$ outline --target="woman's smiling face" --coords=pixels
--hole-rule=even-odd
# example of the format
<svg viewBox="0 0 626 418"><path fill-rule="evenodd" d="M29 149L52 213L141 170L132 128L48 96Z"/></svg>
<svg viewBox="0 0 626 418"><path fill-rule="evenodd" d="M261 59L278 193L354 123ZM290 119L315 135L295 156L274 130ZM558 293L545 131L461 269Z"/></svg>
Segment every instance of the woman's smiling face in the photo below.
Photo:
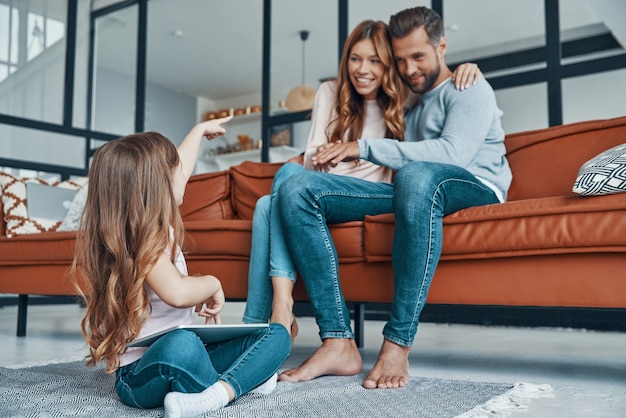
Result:
<svg viewBox="0 0 626 418"><path fill-rule="evenodd" d="M350 52L348 63L348 73L352 84L357 92L367 100L375 100L382 82L382 78L384 73L384 66L377 54L373 42L369 39L363 39L355 44Z"/></svg>

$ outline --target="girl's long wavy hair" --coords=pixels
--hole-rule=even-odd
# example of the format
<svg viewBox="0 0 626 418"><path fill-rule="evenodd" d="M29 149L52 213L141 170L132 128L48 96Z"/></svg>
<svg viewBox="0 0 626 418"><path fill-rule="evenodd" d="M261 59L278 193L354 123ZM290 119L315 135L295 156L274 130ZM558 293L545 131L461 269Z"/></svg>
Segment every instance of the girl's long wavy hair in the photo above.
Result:
<svg viewBox="0 0 626 418"><path fill-rule="evenodd" d="M386 128L386 137L403 140L405 127L403 115L403 106L406 95L406 91L397 72L391 46L391 40L386 24L381 21L366 20L357 25L351 33L345 43L339 67L335 103L336 117L329 125L327 135L329 143L346 140L355 141L360 138L363 129L365 114L365 100L363 96L358 94L350 80L348 69L348 65L352 49L356 43L369 38L374 45L375 50L384 68L382 80L376 99L383 112Z"/></svg>
<svg viewBox="0 0 626 418"><path fill-rule="evenodd" d="M100 147L95 153L89 173L88 192L79 232L72 272L86 303L86 312L81 324L81 330L89 346L86 364L92 366L102 361L106 363L108 372L112 372L119 367L121 354L126 350L126 344L135 338L152 311L145 285L146 276L161 255L168 249L173 259L176 246L181 244L183 239L183 225L172 189L172 173L179 163L178 151L170 140L154 131L132 135L112 141Z"/></svg>

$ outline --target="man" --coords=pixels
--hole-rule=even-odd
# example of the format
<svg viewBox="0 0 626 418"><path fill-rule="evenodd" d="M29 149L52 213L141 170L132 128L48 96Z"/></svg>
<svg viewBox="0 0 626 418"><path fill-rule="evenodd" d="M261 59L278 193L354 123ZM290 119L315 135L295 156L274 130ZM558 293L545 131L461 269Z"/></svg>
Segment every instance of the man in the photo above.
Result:
<svg viewBox="0 0 626 418"><path fill-rule="evenodd" d="M398 170L394 185L332 175L317 171L304 171L286 181L279 191L282 220L288 243L298 269L306 285L323 341L322 346L301 365L282 374L280 380L302 381L329 374L349 375L361 372L362 362L350 325L349 313L339 285L337 255L326 224L362 219L367 215L395 213L396 225L392 255L394 271L394 294L391 317L383 329L384 340L377 361L363 383L365 388L392 388L404 386L408 381L408 357L417 329L419 317L440 256L442 244L442 217L467 207L504 202L511 179L511 173L505 157L504 134L500 122L501 114L492 89L486 80L480 79L474 87L462 91L456 89L451 79L452 73L445 63L446 41L440 16L429 8L418 7L405 10L391 16L389 26L396 63L404 82L420 99L405 115L406 129L404 142L387 139L361 139L355 142L328 144L319 148L314 162L320 169L348 160L363 159Z"/></svg>

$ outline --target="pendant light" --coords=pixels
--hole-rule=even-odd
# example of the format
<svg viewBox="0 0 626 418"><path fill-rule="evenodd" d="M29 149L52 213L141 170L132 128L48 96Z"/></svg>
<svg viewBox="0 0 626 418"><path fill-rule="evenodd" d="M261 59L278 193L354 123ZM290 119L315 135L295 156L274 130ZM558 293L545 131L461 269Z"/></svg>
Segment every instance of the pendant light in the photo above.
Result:
<svg viewBox="0 0 626 418"><path fill-rule="evenodd" d="M289 112L297 112L312 109L315 95L315 91L312 87L305 85L305 71L306 67L305 62L305 43L309 35L309 31L303 29L300 33L300 38L302 41L302 84L291 89L289 92L285 101L285 106Z"/></svg>

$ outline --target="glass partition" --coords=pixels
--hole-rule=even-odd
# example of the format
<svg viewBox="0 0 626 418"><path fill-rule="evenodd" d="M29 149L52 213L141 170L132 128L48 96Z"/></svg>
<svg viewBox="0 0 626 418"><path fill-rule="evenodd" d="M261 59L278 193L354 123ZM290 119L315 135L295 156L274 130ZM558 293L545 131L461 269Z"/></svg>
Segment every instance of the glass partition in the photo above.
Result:
<svg viewBox="0 0 626 418"><path fill-rule="evenodd" d="M419 6L431 7L431 1L423 1L418 4L414 1L408 0L390 0L373 2L366 7L359 7L361 0L351 0L349 3L348 12L349 16L348 27L348 33L358 24L364 20L380 20L388 24L390 16L404 9Z"/></svg>
<svg viewBox="0 0 626 418"><path fill-rule="evenodd" d="M43 0L38 2L28 1L15 1L0 5L0 113L25 118L54 123L62 123L63 109L66 43L65 41L67 0Z"/></svg>
<svg viewBox="0 0 626 418"><path fill-rule="evenodd" d="M137 37L138 5L117 10L97 18L94 24L95 36L92 101L92 129L99 131L124 134L135 131L135 111L137 56Z"/></svg>
<svg viewBox="0 0 626 418"><path fill-rule="evenodd" d="M271 55L271 111L303 111L312 107L314 94L322 79L336 76L338 61L338 0L318 0L314 2L305 0L272 0Z"/></svg>
<svg viewBox="0 0 626 418"><path fill-rule="evenodd" d="M569 123L587 120L600 119L618 117L626 115L626 82L626 68L602 73L570 78L563 80L563 109L564 123Z"/></svg>
<svg viewBox="0 0 626 418"><path fill-rule="evenodd" d="M90 5L86 2L78 2L76 36L75 64L74 69L74 88L73 107L72 126L79 128L88 128L88 117L87 113L88 107L88 80L89 68L90 12Z"/></svg>
<svg viewBox="0 0 626 418"><path fill-rule="evenodd" d="M0 138L16 138L12 145L10 141L0 141L0 155L11 155L12 158L30 163L37 163L47 165L56 165L74 168L81 170L84 168L85 142L84 138L73 136L3 124L0 124Z"/></svg>
<svg viewBox="0 0 626 418"><path fill-rule="evenodd" d="M443 16L445 31L448 42L447 59L448 64L457 64L469 61L474 62L482 58L481 69L487 73L502 74L546 67L545 55L542 51L546 44L545 33L544 0L529 0L521 2L516 0L481 0L480 2L463 0L445 0Z"/></svg>

